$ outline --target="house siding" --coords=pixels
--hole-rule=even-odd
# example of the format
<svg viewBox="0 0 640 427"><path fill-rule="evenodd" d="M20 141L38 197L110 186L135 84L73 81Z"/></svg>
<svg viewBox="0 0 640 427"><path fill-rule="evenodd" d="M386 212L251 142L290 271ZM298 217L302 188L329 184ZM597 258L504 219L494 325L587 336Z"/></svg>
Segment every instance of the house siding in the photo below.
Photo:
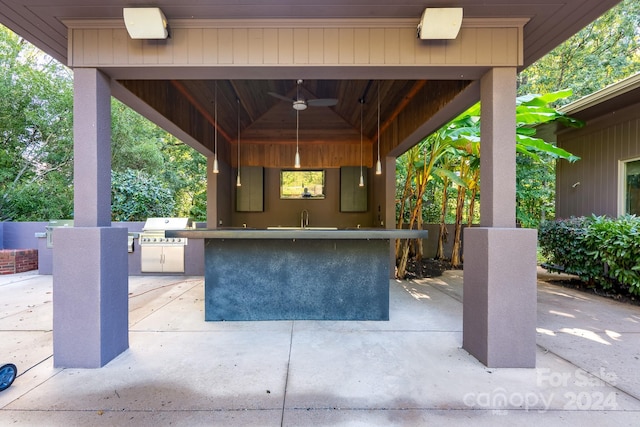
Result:
<svg viewBox="0 0 640 427"><path fill-rule="evenodd" d="M382 27L380 21L364 21L358 25L332 22L321 24L314 21L282 21L257 23L251 27L241 28L247 22L237 23L238 27L221 28L215 26L234 25L218 21L172 22L171 38L161 42L130 39L121 22L112 24L115 28L82 28L83 22L69 23L69 67L146 66L257 66L324 65L342 66L365 65L466 66L522 66L522 41L524 20L466 20L457 39L425 41L416 39L415 20L400 21L395 19ZM197 26L201 28L190 28L182 25Z"/></svg>
<svg viewBox="0 0 640 427"><path fill-rule="evenodd" d="M640 102L621 110L612 112L588 122L584 128L577 130L566 130L558 134L558 145L582 159L572 164L561 160L556 167L556 218L566 218L572 216L605 215L616 218L619 213L619 201L622 196L619 186L620 162L633 159L640 158Z"/></svg>

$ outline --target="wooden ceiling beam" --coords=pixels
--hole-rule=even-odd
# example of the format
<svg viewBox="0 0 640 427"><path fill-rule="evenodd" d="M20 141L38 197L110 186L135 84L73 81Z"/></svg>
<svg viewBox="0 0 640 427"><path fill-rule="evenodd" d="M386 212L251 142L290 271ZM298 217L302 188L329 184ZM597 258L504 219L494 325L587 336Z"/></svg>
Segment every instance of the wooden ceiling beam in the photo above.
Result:
<svg viewBox="0 0 640 427"><path fill-rule="evenodd" d="M407 106L425 85L427 80L421 80L415 82L410 91L405 95L403 99L396 107L390 116L381 124L380 129L380 134L384 133L398 116ZM377 131L372 140L377 141L379 136Z"/></svg>
<svg viewBox="0 0 640 427"><path fill-rule="evenodd" d="M204 106L200 104L180 81L175 80L171 80L172 84L203 117L230 143L234 143L233 142L232 138L222 129Z"/></svg>
<svg viewBox="0 0 640 427"><path fill-rule="evenodd" d="M252 113L251 109L249 107L245 101L240 95L240 91L239 91L235 81L233 80L228 80L229 83L237 98L237 99L242 107L249 118L250 123L252 123L256 120Z"/></svg>

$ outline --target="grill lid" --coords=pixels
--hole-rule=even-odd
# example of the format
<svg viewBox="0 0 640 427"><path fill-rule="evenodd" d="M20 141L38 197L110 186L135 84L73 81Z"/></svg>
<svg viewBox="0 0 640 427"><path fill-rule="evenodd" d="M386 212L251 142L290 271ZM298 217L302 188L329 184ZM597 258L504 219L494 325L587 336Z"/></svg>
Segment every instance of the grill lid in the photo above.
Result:
<svg viewBox="0 0 640 427"><path fill-rule="evenodd" d="M189 218L169 217L161 217L157 218L149 218L147 219L143 228L143 231L175 230L179 230L184 229L191 228L191 221Z"/></svg>
<svg viewBox="0 0 640 427"><path fill-rule="evenodd" d="M73 227L74 225L74 220L70 219L50 219L46 227L45 226L46 230L51 230L56 227Z"/></svg>

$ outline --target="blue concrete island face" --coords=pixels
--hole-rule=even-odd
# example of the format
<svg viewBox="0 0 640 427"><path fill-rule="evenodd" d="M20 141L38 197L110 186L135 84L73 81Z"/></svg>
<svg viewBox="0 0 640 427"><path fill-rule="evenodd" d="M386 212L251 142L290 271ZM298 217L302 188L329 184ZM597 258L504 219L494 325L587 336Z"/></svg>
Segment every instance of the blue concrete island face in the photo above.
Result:
<svg viewBox="0 0 640 427"><path fill-rule="evenodd" d="M220 228L216 229L166 230L165 236L205 240L205 319L209 321L288 320L389 320L390 241L394 239L427 239L429 233L424 230L403 230L374 228L337 230L312 228L279 227L273 229Z"/></svg>
<svg viewBox="0 0 640 427"><path fill-rule="evenodd" d="M389 240L265 239L205 239L205 319L209 321L289 320L389 320Z"/></svg>

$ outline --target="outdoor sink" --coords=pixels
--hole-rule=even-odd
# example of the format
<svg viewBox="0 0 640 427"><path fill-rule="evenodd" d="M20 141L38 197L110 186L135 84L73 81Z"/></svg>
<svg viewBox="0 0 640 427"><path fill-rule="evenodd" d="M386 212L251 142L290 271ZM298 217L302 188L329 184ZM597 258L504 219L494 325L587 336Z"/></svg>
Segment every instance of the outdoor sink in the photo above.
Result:
<svg viewBox="0 0 640 427"><path fill-rule="evenodd" d="M301 228L303 227L287 226L273 226L271 227L267 227L267 230L306 230L319 231L336 230L339 228L335 227L310 227L312 226Z"/></svg>

